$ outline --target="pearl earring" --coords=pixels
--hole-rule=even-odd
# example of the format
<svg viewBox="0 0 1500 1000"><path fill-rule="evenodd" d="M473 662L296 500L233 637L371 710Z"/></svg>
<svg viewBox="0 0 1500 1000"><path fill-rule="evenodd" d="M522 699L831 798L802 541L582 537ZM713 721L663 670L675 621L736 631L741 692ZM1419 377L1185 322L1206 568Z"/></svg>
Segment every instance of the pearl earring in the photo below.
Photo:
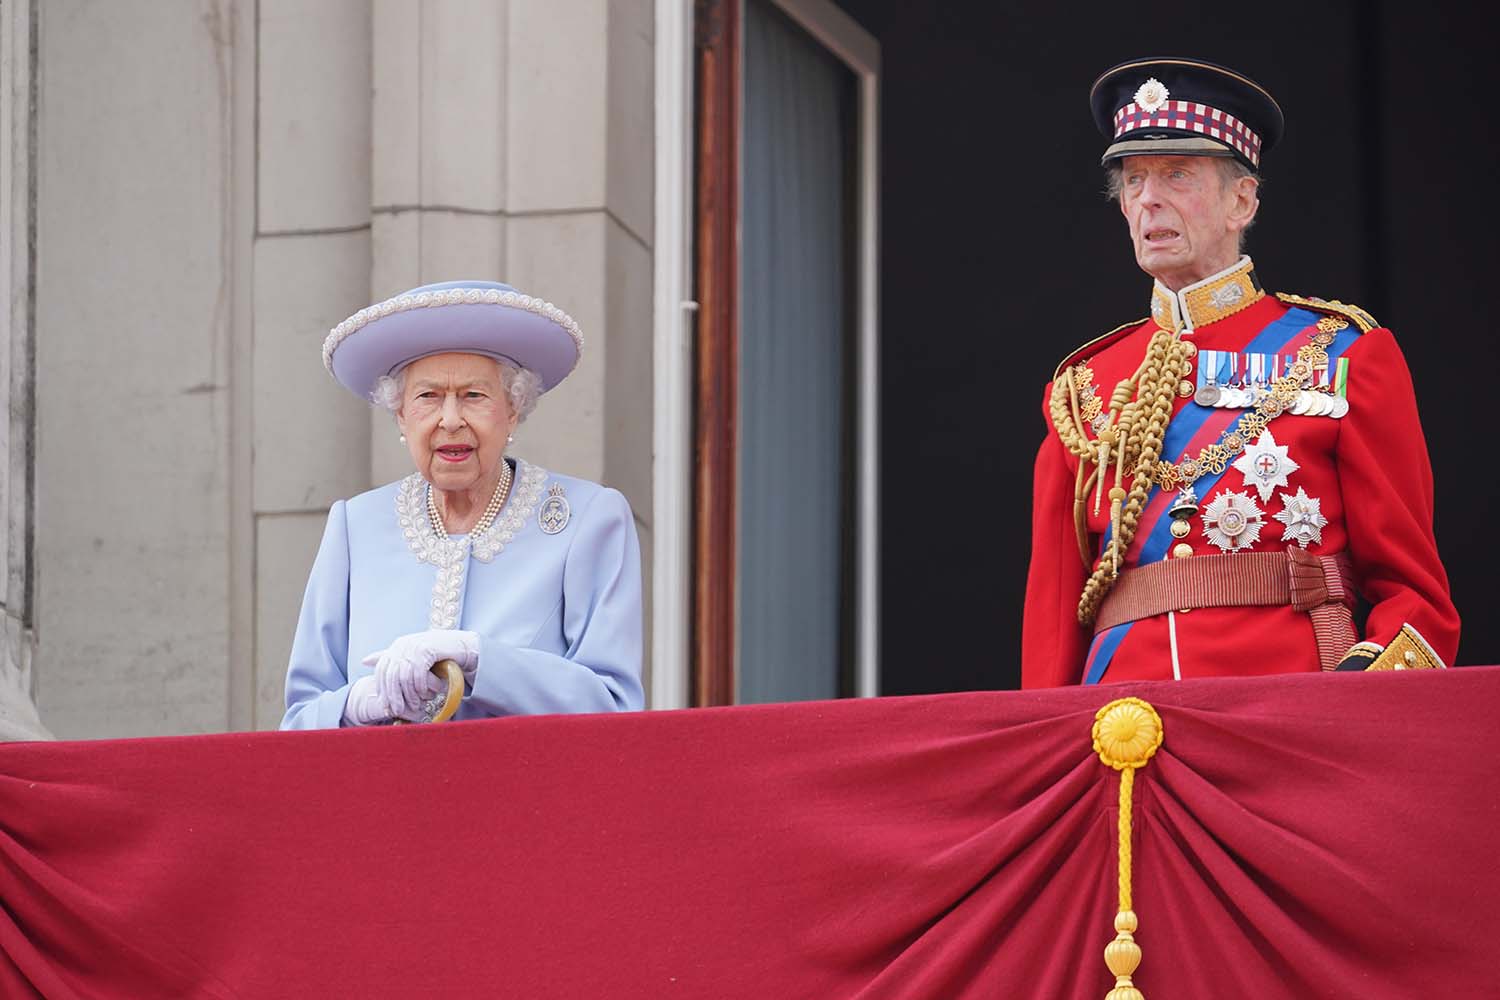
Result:
<svg viewBox="0 0 1500 1000"><path fill-rule="evenodd" d="M509 435L507 439L507 444L509 444L513 443L514 439L513 435Z"/></svg>
<svg viewBox="0 0 1500 1000"><path fill-rule="evenodd" d="M399 439L400 443L406 443L407 440L405 434L400 434Z"/></svg>

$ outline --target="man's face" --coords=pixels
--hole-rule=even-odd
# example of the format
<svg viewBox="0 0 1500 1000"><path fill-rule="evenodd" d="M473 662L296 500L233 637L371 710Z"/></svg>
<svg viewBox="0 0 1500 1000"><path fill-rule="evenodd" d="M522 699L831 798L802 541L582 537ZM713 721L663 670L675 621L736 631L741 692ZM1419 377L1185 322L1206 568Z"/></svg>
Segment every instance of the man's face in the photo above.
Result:
<svg viewBox="0 0 1500 1000"><path fill-rule="evenodd" d="M1238 259L1239 235L1253 218L1258 202L1255 192L1258 182L1248 175L1228 182L1216 159L1208 156L1127 156L1122 165L1120 207L1127 221L1139 267L1175 291L1231 266Z"/></svg>

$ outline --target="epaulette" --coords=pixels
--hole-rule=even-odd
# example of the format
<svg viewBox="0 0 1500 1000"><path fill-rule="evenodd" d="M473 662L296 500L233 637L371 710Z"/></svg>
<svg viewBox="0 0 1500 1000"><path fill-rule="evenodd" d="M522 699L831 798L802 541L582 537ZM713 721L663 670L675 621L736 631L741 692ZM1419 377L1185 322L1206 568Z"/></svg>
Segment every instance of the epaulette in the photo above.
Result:
<svg viewBox="0 0 1500 1000"><path fill-rule="evenodd" d="M1074 364L1088 354L1096 353L1146 322L1151 317L1144 317L1123 324L1104 334L1089 341L1077 348L1058 365L1053 376L1053 381L1067 368Z"/></svg>
<svg viewBox="0 0 1500 1000"><path fill-rule="evenodd" d="M1361 333L1366 333L1380 325L1369 313L1360 307L1338 301L1278 292L1275 297L1284 304L1301 307L1315 311L1338 316L1351 320L1359 329Z"/></svg>

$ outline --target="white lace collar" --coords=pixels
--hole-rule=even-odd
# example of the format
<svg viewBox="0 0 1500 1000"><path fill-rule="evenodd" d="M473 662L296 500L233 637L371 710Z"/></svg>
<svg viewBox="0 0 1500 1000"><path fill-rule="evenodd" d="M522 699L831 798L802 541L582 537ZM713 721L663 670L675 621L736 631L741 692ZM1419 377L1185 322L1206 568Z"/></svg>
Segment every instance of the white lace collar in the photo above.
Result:
<svg viewBox="0 0 1500 1000"><path fill-rule="evenodd" d="M421 561L442 567L448 565L462 555L471 554L482 562L491 562L523 528L535 512L548 472L544 469L517 458L514 486L500 514L490 526L481 533L444 539L439 536L428 518L426 510L426 481L415 472L401 481L396 492L395 511L398 523L412 553Z"/></svg>

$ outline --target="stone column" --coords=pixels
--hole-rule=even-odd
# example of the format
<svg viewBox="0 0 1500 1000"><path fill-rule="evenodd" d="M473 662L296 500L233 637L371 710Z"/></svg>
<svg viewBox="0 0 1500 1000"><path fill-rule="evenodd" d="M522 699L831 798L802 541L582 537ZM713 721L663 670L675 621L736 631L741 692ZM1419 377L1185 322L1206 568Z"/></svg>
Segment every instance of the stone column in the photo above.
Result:
<svg viewBox="0 0 1500 1000"><path fill-rule="evenodd" d="M422 283L463 278L501 280L558 305L579 320L586 340L582 364L562 386L547 395L517 435L513 453L550 469L607 483L627 495L637 518L650 586L652 451L652 295L654 8L650 0L374 0L373 300ZM387 415L374 414L370 472L378 484L409 473L410 462Z"/></svg>
<svg viewBox="0 0 1500 1000"><path fill-rule="evenodd" d="M43 719L61 737L95 737L224 730L229 724L233 556L230 361L234 347L238 267L235 82L249 39L230 0L136 4L52 0L38 5L36 168L34 545L33 550L36 691Z"/></svg>
<svg viewBox="0 0 1500 1000"><path fill-rule="evenodd" d="M507 39L511 4L504 0L374 0L374 60L372 176L373 257L369 280L370 301L378 301L420 284L457 279L504 280L506 219ZM384 484L412 472L411 460L388 413L371 410L371 475L373 484Z"/></svg>
<svg viewBox="0 0 1500 1000"><path fill-rule="evenodd" d="M32 465L30 444L34 426L32 391L33 276L32 205L35 194L31 134L35 119L32 102L31 11L28 3L0 5L0 331L0 491L0 509L5 515L5 530L0 533L0 565L5 571L0 590L0 608L3 612L3 645L0 649L0 740L43 739L50 735L39 719L32 695L34 636L32 626Z"/></svg>
<svg viewBox="0 0 1500 1000"><path fill-rule="evenodd" d="M648 0L514 0L511 7L507 165L508 226L506 248L509 281L565 308L580 322L586 338L585 355L576 373L540 403L532 421L516 436L519 453L566 472L601 481L622 491L632 505L640 535L649 622L652 503L652 261L654 117L654 5Z"/></svg>
<svg viewBox="0 0 1500 1000"><path fill-rule="evenodd" d="M330 327L368 303L370 263L371 0L260 0L257 171L259 191L255 244L253 385L255 568L255 728L275 728L283 713L287 659L306 582L332 502L369 488L369 407L345 392L321 366L321 344Z"/></svg>

